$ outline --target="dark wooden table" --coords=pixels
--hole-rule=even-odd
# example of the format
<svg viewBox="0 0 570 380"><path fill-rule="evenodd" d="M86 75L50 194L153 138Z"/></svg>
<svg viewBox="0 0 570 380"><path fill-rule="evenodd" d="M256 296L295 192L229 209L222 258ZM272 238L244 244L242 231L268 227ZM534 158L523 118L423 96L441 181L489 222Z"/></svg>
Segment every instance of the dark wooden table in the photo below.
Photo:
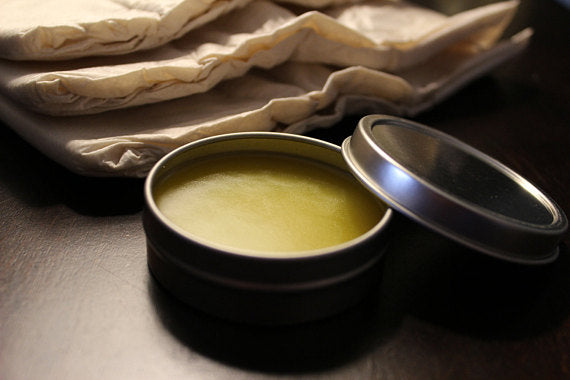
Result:
<svg viewBox="0 0 570 380"><path fill-rule="evenodd" d="M569 239L566 233L558 260L548 266L530 267L501 262L442 239L403 219L397 219L393 248L386 255L380 284L362 304L336 317L304 325L276 328L259 328L215 319L186 307L160 288L147 270L144 234L141 223L143 180L87 178L70 173L44 157L3 125L0 129L0 372L1 379L249 379L275 376L362 379L565 379L570 378L570 268ZM550 194L566 212L570 212L570 80L570 12L552 0L524 0L509 32L532 26L536 33L527 51L467 87L448 100L414 119L452 134L506 163ZM337 143L351 133L358 117L350 117L335 127L312 135ZM423 1L428 5L453 7L457 2ZM462 6L471 7L486 1L466 1Z"/></svg>

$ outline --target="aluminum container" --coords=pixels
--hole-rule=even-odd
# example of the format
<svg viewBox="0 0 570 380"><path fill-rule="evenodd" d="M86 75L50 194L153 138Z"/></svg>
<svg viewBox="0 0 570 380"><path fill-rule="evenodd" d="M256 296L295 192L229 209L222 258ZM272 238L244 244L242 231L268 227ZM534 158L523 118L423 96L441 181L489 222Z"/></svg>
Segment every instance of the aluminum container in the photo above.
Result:
<svg viewBox="0 0 570 380"><path fill-rule="evenodd" d="M358 302L374 282L379 281L378 266L389 239L388 229L393 210L458 243L499 259L520 264L535 265L550 263L558 258L560 241L568 226L568 220L562 209L547 195L520 175L494 159L458 140L432 128L408 120L386 115L370 115L362 118L353 134L344 141L342 148L322 141L302 136L267 132L233 134L204 139L181 148L164 157L151 171L145 186L146 209L144 221L148 244L148 261L152 273L169 291L196 307L213 314L248 322L273 324L294 323L322 318L337 313ZM249 152L291 156L331 166L351 174L374 196L389 207L375 226L355 239L328 248L313 251L303 257L287 258L265 258L207 243L184 232L165 218L157 207L154 198L154 187L164 178L196 160L232 153L236 157Z"/></svg>
<svg viewBox="0 0 570 380"><path fill-rule="evenodd" d="M168 219L157 206L155 195L156 187L164 178L198 160L223 155L235 155L237 160L241 154L260 153L271 155L285 155L324 164L349 172L339 147L330 143L299 135L263 132L229 134L203 139L175 150L160 160L150 173L145 184L146 207L143 219L147 240L148 265L151 271L160 284L175 296L194 307L210 314L243 322L262 324L291 324L323 318L338 313L359 302L380 278L379 267L388 242L388 228L393 212L387 207L380 220L371 230L350 241L330 247L305 252L301 257L285 257L273 258L258 256L254 253L217 245L186 232Z"/></svg>

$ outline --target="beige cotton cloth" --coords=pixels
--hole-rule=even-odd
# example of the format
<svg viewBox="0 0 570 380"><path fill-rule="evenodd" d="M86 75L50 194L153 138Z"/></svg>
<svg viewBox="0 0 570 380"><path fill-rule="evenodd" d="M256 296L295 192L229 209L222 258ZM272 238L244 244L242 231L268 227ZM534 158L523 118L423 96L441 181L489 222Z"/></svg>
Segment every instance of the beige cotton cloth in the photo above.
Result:
<svg viewBox="0 0 570 380"><path fill-rule="evenodd" d="M171 150L186 143L205 137L229 132L250 131L275 131L302 133L314 128L330 126L348 113L385 113L396 115L411 116L437 103L474 78L487 72L519 52L527 43L531 34L531 30L525 30L483 52L450 47L417 66L401 71L397 75L358 66L335 70L322 64L287 62L269 70L255 69L238 78L223 82L207 92L163 102L86 116L58 117L37 114L29 111L5 96L0 96L0 116L24 138L48 156L77 173L96 176L145 176L157 160Z"/></svg>
<svg viewBox="0 0 570 380"><path fill-rule="evenodd" d="M253 67L270 68L291 60L305 62L330 64L341 67L362 66L374 69L395 72L417 65L452 45L476 52L486 50L494 44L510 21L518 5L516 1L501 2L449 16L402 1L375 1L343 5L297 15L281 5L265 1L254 1L157 49L124 56L94 58L62 62L17 62L5 60L0 61L0 90L35 111L53 115L74 115L89 114L177 98L210 90L221 81L242 76Z"/></svg>
<svg viewBox="0 0 570 380"><path fill-rule="evenodd" d="M151 48L159 46L217 18L221 15L247 4L250 0L40 0L1 0L0 5L0 57L16 60L59 60L90 56L102 56L127 53ZM354 1L355 0L277 0L282 2L317 8Z"/></svg>
<svg viewBox="0 0 570 380"><path fill-rule="evenodd" d="M0 55L15 59L42 59L42 62L0 59L0 117L20 135L48 156L77 173L96 176L145 176L157 160L170 151L184 144L207 136L240 131L273 131L304 133L314 128L330 126L349 113L383 113L412 116L434 105L474 78L487 72L520 51L527 43L533 31L527 29L506 40L497 42L518 6L518 1L504 1L449 16L402 1L290 0L297 5L291 9L280 3L262 1L222 0L93 0L88 3L71 0L50 0L42 3L67 10L57 16L47 11L43 20L38 10L19 12L22 20L0 24ZM48 50L34 50L24 43L29 34L30 41L50 41ZM9 7L16 8L14 0L4 0L0 5L0 22ZM313 7L332 5L319 11L298 12L298 5ZM131 46L124 33L132 30L140 41ZM83 35L92 29L101 32L106 38ZM28 33L18 33L39 21L41 26ZM162 46L124 55L114 55L156 45ZM23 9L33 6L28 0L16 0ZM80 55L80 59L57 61L53 59Z"/></svg>
<svg viewBox="0 0 570 380"><path fill-rule="evenodd" d="M222 14L247 3L249 0L43 0L1 0L0 5L0 57L17 60L58 60L98 55L122 54L134 51L155 47L181 36L190 30L205 24Z"/></svg>

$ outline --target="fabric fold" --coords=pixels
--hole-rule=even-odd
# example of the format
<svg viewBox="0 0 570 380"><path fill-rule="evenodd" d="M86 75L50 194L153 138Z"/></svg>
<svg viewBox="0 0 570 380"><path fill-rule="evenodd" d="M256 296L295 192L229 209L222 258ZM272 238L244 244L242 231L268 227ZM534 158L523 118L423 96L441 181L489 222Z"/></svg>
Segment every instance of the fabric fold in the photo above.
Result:
<svg viewBox="0 0 570 380"><path fill-rule="evenodd" d="M92 56L122 54L159 46L213 20L221 15L246 4L250 0L151 0L143 2L134 0L106 0L88 1L66 0L3 0L0 4L0 57L15 60L61 60Z"/></svg>
<svg viewBox="0 0 570 380"><path fill-rule="evenodd" d="M497 66L523 49L532 33L529 29L482 52L451 47L435 55L421 65L396 73L390 73L360 66L334 69L329 66L311 63L287 62L268 70L254 69L238 78L225 81L206 92L159 103L87 116L61 117L48 116L30 112L5 96L0 97L0 114L20 135L51 158L77 173L94 176L144 176L159 158L176 147L207 136L240 131L280 131L292 133L304 133L315 128L329 126L347 114L357 112L378 113L411 116L445 99L460 87Z"/></svg>
<svg viewBox="0 0 570 380"><path fill-rule="evenodd" d="M289 61L295 61L334 65L339 67L362 66L378 70L397 72L417 65L451 46L480 53L493 46L510 21L518 5L518 1L507 1L448 16L406 2L373 0L360 3L339 6L296 15L284 7L265 1L254 1L160 48L120 57L104 57L53 63L0 61L0 89L6 95L17 100L34 111L52 115L74 115L91 114L168 100L208 91L223 81L242 76L254 67L268 69Z"/></svg>
<svg viewBox="0 0 570 380"><path fill-rule="evenodd" d="M247 4L250 0L148 0L144 1L130 0L2 0L0 4L0 57L15 60L63 60L91 56L101 56L121 54L157 47L207 23L222 15ZM276 0L282 3L289 3L312 8L322 8L337 4L351 3L359 0Z"/></svg>

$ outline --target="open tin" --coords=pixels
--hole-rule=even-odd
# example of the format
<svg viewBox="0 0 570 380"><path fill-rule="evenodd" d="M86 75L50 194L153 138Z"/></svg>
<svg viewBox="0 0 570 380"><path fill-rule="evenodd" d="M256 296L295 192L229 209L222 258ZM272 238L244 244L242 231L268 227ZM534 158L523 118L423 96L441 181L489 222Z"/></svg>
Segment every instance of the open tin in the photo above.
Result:
<svg viewBox="0 0 570 380"><path fill-rule="evenodd" d="M550 198L515 172L466 144L426 126L390 116L370 115L361 120L353 135L345 140L342 147L304 136L266 132L238 133L207 138L184 146L167 155L156 164L146 180L144 226L147 237L148 261L151 272L162 285L180 299L210 314L250 323L287 324L319 319L339 312L357 303L379 279L378 267L390 237L389 227L393 209L439 233L477 250L504 260L526 264L544 264L556 259L560 240L568 225L566 216ZM263 154L264 159L287 156L308 164L315 163L355 177L380 203L389 205L378 218L378 222L355 238L327 247L272 257L260 251L228 246L183 229L163 213L157 204L157 190L169 178L201 161L216 157L231 157L234 161L251 154Z"/></svg>
<svg viewBox="0 0 570 380"><path fill-rule="evenodd" d="M144 216L144 224L147 236L148 260L151 271L161 284L179 298L197 308L217 316L254 323L273 324L288 324L317 319L337 313L358 302L379 278L377 269L388 241L387 228L393 212L385 206L376 223L361 235L336 245L311 250L280 253L273 257L262 251L229 246L184 230L165 215L156 202L156 190L170 177L192 165L220 157L227 159L228 164L243 157L259 156L263 160L287 158L297 160L299 165L315 164L334 171L360 186L348 170L338 146L301 135L261 132L222 135L197 141L175 150L158 162L147 178L145 190L146 210ZM382 203L367 192L362 192L376 203Z"/></svg>

